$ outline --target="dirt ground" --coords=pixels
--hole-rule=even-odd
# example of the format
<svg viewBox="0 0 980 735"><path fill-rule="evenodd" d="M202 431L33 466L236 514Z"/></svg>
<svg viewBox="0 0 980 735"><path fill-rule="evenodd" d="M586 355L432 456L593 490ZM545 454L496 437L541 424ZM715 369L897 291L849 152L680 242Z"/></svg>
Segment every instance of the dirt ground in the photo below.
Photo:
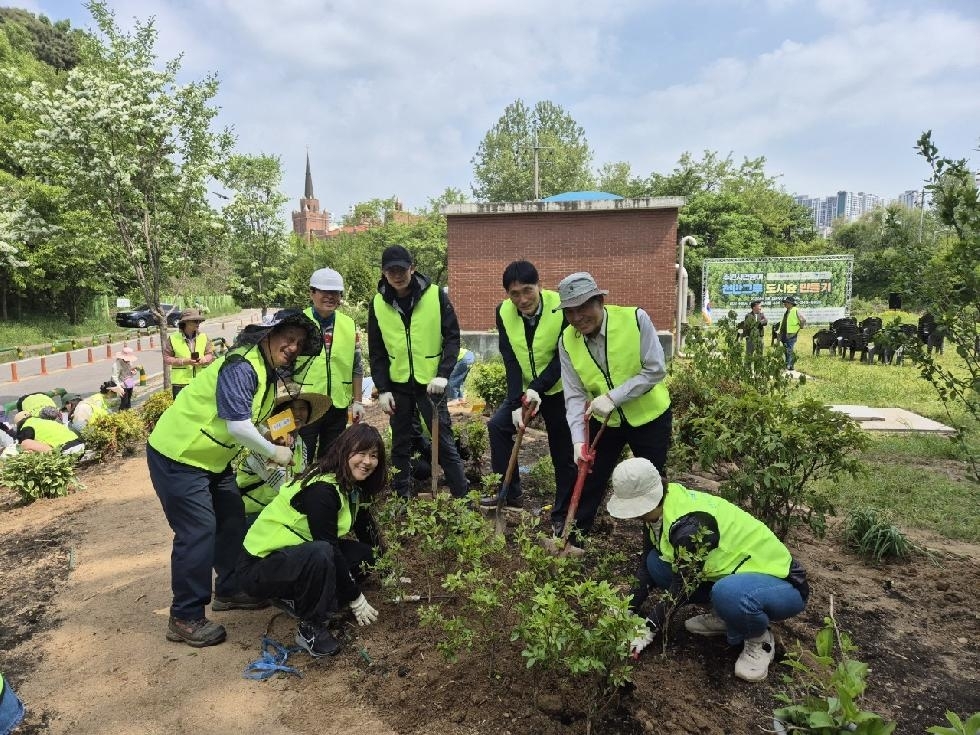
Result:
<svg viewBox="0 0 980 735"><path fill-rule="evenodd" d="M17 733L265 733L269 735L328 733L459 735L475 733L586 733L579 693L568 683L526 669L516 649L505 650L492 680L482 662L465 659L451 666L436 652L430 632L419 629L415 608L385 600L375 585L365 591L382 615L378 623L362 630L345 623L341 655L317 662L300 653L289 659L303 674L253 682L242 677L244 666L259 657L263 632L290 646L293 623L271 610L212 614L229 629L226 643L201 650L166 641L171 535L148 479L143 455L83 472L86 489L67 498L22 505L12 492L0 489L0 667L27 705L29 715ZM944 723L947 708L963 713L980 710L980 606L980 547L933 538L914 537L934 551L935 561L873 566L843 551L833 531L823 540L798 534L788 544L808 569L813 593L804 615L773 627L781 649L798 640L810 645L833 596L838 620L859 645L858 658L872 666L864 707L899 722L897 733L923 733L929 725ZM750 735L768 730L780 685L777 666L764 684L750 684L733 678L736 651L717 639L697 638L675 623L665 656L645 653L635 674L635 685L623 693L594 732ZM638 533L631 524L606 518L598 524L602 547L639 552ZM525 466L546 450L543 435L530 431L521 463ZM530 496L526 509L536 513L545 500ZM683 478L696 488L699 478Z"/></svg>

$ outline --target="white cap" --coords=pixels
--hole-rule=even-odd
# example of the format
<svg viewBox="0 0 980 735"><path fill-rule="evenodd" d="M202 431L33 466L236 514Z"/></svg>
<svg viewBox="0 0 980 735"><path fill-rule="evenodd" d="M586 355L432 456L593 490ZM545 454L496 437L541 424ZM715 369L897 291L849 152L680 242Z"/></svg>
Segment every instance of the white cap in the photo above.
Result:
<svg viewBox="0 0 980 735"><path fill-rule="evenodd" d="M344 291L344 284L342 276L336 271L330 268L322 268L313 273L310 280L310 287L323 291Z"/></svg>
<svg viewBox="0 0 980 735"><path fill-rule="evenodd" d="M658 507L663 497L663 484L659 473L653 463L644 458L631 458L623 461L614 470L612 476L613 493L607 505L607 510L611 516L624 519L642 516Z"/></svg>

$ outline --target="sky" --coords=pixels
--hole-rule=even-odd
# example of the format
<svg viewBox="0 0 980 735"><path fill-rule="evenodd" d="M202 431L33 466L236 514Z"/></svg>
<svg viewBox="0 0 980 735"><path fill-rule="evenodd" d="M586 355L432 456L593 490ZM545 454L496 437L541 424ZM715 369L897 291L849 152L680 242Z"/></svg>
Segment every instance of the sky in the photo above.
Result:
<svg viewBox="0 0 980 735"><path fill-rule="evenodd" d="M279 156L284 172L283 190L295 210L303 193L305 158L309 149L315 195L337 221L357 202L395 196L413 211L452 186L472 197L472 160L483 137L512 102L549 100L563 107L582 127L594 154L593 166L625 160L636 176L670 172L683 152L718 151L740 159L765 156L768 171L788 193L824 196L842 190L870 192L889 199L908 189L919 189L930 172L913 148L920 133L930 128L943 156L969 159L976 170L980 164L980 2L973 0L616 0L608 3L579 0L370 0L108 0L120 26L131 29L134 18L155 17L161 59L183 54L182 77L189 81L215 72L220 80L219 123L237 134L237 152ZM83 3L65 0L6 0L11 4L86 28L93 25Z"/></svg>

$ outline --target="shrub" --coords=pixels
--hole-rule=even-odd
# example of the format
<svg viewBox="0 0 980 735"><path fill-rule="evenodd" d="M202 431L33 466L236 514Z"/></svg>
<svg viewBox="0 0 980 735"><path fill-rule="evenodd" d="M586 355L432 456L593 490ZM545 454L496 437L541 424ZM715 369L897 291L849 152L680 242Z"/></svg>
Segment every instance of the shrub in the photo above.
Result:
<svg viewBox="0 0 980 735"><path fill-rule="evenodd" d="M493 410L501 404L506 397L507 390L505 369L502 361L498 360L477 362L471 370L470 377L473 388L484 401L488 409Z"/></svg>
<svg viewBox="0 0 980 735"><path fill-rule="evenodd" d="M488 430L482 420L476 420L468 423L465 427L466 446L470 456L471 464L478 470L482 468L483 458L489 444Z"/></svg>
<svg viewBox="0 0 980 735"><path fill-rule="evenodd" d="M0 483L16 491L26 502L32 502L40 498L64 497L74 490L83 489L74 472L76 461L75 457L57 452L40 453L36 452L25 452L5 459L0 470Z"/></svg>
<svg viewBox="0 0 980 735"><path fill-rule="evenodd" d="M121 411L121 412L98 416L92 419L82 431L82 437L85 441L87 449L93 451L102 459L134 454L143 444L147 435L146 427L141 417L132 411Z"/></svg>
<svg viewBox="0 0 980 735"><path fill-rule="evenodd" d="M544 498L553 497L555 492L555 478L553 461L550 454L546 454L533 464L526 475L521 479L522 489L527 493Z"/></svg>
<svg viewBox="0 0 980 735"><path fill-rule="evenodd" d="M901 531L892 524L874 508L860 508L850 512L846 519L843 536L845 544L856 552L877 562L889 559L909 559L915 547Z"/></svg>
<svg viewBox="0 0 980 735"><path fill-rule="evenodd" d="M173 402L172 392L165 390L160 390L149 396L142 404L138 411L140 417L144 424L147 433L151 432L162 414Z"/></svg>

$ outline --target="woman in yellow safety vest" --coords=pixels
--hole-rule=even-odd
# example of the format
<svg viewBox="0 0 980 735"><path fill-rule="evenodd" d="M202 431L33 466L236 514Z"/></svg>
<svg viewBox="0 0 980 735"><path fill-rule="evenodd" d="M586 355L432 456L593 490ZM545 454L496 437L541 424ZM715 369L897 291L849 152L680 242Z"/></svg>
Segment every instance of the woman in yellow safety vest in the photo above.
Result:
<svg viewBox="0 0 980 735"><path fill-rule="evenodd" d="M279 494L265 507L247 533L237 571L244 590L254 597L267 598L299 619L296 643L315 657L335 655L341 647L327 627L328 617L342 605L348 605L360 626L376 622L379 612L367 602L358 584L374 560L374 548L381 546L380 534L368 510L369 502L381 491L387 475L384 445L378 430L366 424L353 424L331 445L326 456L297 479L281 488ZM344 538L352 530L358 540Z"/></svg>

